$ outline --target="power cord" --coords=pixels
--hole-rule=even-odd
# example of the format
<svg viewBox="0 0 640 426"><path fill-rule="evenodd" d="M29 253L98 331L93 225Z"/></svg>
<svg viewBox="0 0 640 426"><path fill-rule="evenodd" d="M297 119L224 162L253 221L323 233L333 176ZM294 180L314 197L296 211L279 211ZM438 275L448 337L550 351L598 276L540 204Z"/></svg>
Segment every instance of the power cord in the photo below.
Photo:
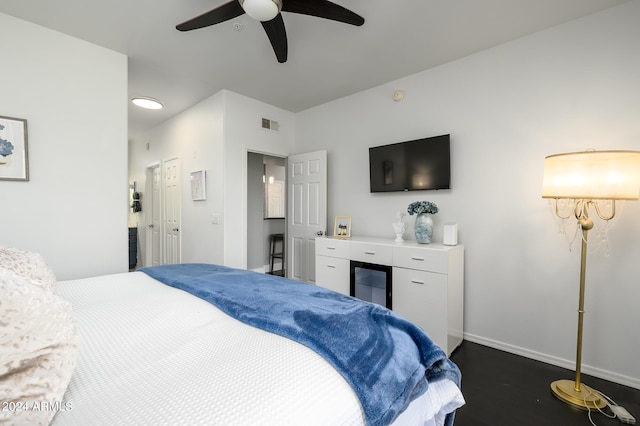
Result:
<svg viewBox="0 0 640 426"><path fill-rule="evenodd" d="M594 395L598 395L604 398L609 408L613 414L611 415L605 412L596 406L597 411L611 419L618 418L621 423L626 424L635 425L636 421L634 417L623 407L619 405L612 399L606 395L599 391L595 392L589 392L584 398L584 402L586 407L588 411L588 417L590 422L593 426L597 426L592 417L592 411L586 401L587 397Z"/></svg>

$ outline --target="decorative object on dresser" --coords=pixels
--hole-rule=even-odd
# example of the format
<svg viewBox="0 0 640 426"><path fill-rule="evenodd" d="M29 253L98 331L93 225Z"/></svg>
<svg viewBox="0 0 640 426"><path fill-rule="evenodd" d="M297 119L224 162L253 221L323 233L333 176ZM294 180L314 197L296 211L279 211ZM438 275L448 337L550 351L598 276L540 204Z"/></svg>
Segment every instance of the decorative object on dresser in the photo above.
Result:
<svg viewBox="0 0 640 426"><path fill-rule="evenodd" d="M351 280L356 278L351 272L352 261L356 263L356 267L378 271L382 271L387 267L391 268L391 282L385 287L393 293L389 298L392 310L418 325L449 355L463 340L464 245L448 246L437 243L425 245L407 241L401 244L380 238L353 237L347 240L330 237L316 237L316 285L330 289L346 295L356 296L352 292ZM372 296L376 289L370 288ZM372 276L380 275L373 272Z"/></svg>
<svg viewBox="0 0 640 426"><path fill-rule="evenodd" d="M457 223L444 223L443 240L443 244L453 246L457 245L457 232L458 230Z"/></svg>
<svg viewBox="0 0 640 426"><path fill-rule="evenodd" d="M336 216L334 222L334 236L338 238L350 238L351 234L351 216Z"/></svg>
<svg viewBox="0 0 640 426"><path fill-rule="evenodd" d="M606 399L601 393L581 383L581 365L587 243L588 231L594 227L594 221L590 218L589 210L595 213L600 220L607 222L616 216L616 200L638 200L640 193L640 151L586 151L552 155L545 157L542 197L553 199L553 206L556 215L562 219L568 219L574 215L582 234L579 290L577 344L575 380L558 380L551 383L551 389L554 395L567 404L581 408L594 409L603 407L607 404ZM563 204L572 210L564 214Z"/></svg>
<svg viewBox="0 0 640 426"><path fill-rule="evenodd" d="M431 242L433 231L433 221L430 215L438 213L439 209L435 203L428 201L417 201L410 204L407 210L410 215L416 214L415 231L416 242L423 244L427 244Z"/></svg>
<svg viewBox="0 0 640 426"><path fill-rule="evenodd" d="M0 116L0 180L4 180L29 181L28 152L27 121L28 120L24 119Z"/></svg>
<svg viewBox="0 0 640 426"><path fill-rule="evenodd" d="M406 224L404 221L405 212L401 211L396 211L395 219L392 225L396 237L394 241L399 243L404 242L403 235L406 229Z"/></svg>

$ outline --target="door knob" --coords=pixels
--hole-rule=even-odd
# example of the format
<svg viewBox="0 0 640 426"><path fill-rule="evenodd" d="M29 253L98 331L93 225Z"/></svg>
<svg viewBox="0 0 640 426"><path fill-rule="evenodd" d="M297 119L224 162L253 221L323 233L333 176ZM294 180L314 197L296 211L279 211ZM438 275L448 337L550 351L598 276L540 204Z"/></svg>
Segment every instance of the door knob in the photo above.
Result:
<svg viewBox="0 0 640 426"><path fill-rule="evenodd" d="M154 224L150 224L149 223L148 228L154 228Z"/></svg>

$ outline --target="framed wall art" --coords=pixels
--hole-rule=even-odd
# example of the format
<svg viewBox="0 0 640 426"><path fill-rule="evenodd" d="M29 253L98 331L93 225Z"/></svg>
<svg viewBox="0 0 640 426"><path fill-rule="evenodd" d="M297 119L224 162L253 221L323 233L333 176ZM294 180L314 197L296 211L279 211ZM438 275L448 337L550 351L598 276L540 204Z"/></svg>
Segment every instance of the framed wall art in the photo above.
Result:
<svg viewBox="0 0 640 426"><path fill-rule="evenodd" d="M341 238L351 238L351 216L336 216L334 222L334 237Z"/></svg>
<svg viewBox="0 0 640 426"><path fill-rule="evenodd" d="M192 201L206 200L206 170L201 170L199 171L191 172L190 176L191 188Z"/></svg>
<svg viewBox="0 0 640 426"><path fill-rule="evenodd" d="M0 180L29 181L28 152L27 121L28 120L24 119L0 116Z"/></svg>

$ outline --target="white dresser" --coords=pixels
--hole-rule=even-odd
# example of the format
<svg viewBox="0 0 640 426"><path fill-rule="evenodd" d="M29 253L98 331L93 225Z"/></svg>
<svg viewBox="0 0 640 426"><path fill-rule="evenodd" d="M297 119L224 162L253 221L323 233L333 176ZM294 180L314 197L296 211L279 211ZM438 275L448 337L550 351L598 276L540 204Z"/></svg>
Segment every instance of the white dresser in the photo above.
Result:
<svg viewBox="0 0 640 426"><path fill-rule="evenodd" d="M463 336L464 253L463 245L449 246L436 243L426 244L418 244L412 241L397 244L391 239L356 237L348 239L339 239L331 237L317 237L316 242L316 284L347 295L350 294L350 260L392 267L392 310L418 325L449 355L461 343Z"/></svg>

